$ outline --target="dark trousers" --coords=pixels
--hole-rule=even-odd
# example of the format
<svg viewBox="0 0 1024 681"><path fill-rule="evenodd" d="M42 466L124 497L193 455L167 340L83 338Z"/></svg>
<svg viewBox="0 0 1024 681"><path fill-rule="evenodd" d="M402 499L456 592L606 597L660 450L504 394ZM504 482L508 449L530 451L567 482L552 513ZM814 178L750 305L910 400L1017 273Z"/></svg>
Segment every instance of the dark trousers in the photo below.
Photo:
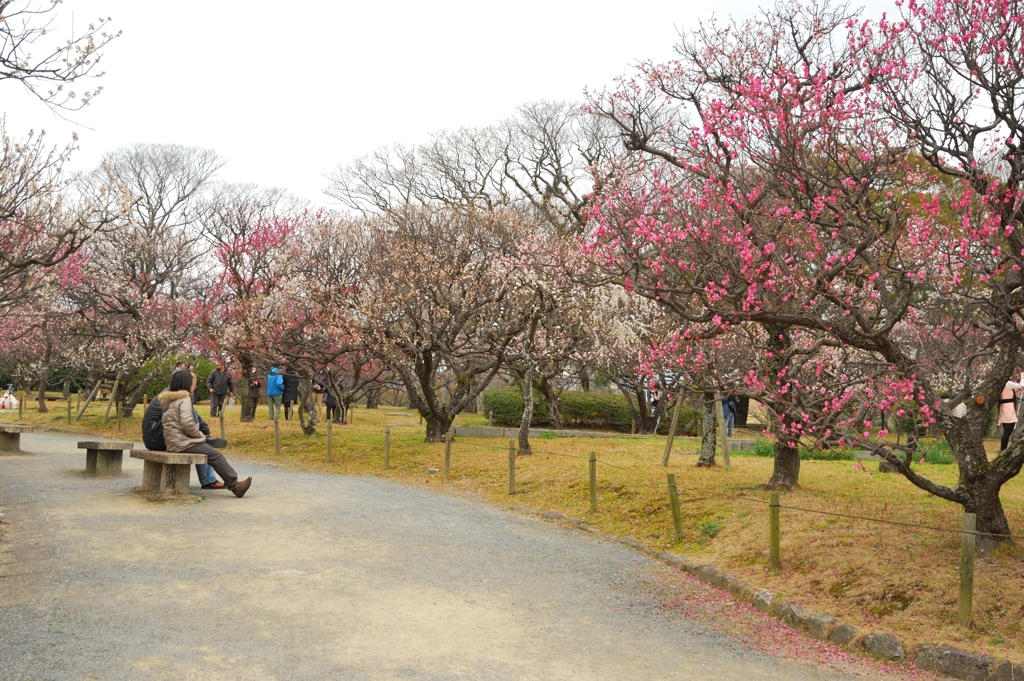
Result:
<svg viewBox="0 0 1024 681"><path fill-rule="evenodd" d="M226 487L231 488L235 487L238 477L235 471L221 452L208 444L204 443L198 443L183 451L188 453L205 454L207 457L207 464L212 467L224 482Z"/></svg>
<svg viewBox="0 0 1024 681"><path fill-rule="evenodd" d="M290 420L292 413L292 402L288 401L284 401L283 405L285 420Z"/></svg>
<svg viewBox="0 0 1024 681"><path fill-rule="evenodd" d="M210 395L210 417L217 417L225 404L227 396L211 392Z"/></svg>
<svg viewBox="0 0 1024 681"><path fill-rule="evenodd" d="M1007 447L1011 436L1015 429L1016 423L1002 423L1003 431L1001 441L1001 446L1000 451L1005 450Z"/></svg>

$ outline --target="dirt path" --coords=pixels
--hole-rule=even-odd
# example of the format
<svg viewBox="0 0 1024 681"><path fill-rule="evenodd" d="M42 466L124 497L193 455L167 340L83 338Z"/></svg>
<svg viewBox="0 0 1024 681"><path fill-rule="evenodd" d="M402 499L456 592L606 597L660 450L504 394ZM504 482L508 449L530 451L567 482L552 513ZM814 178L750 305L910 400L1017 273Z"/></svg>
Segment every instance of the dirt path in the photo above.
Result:
<svg viewBox="0 0 1024 681"><path fill-rule="evenodd" d="M626 548L482 504L373 479L309 474L236 460L239 473L254 476L254 487L242 501L225 492L208 492L205 502L149 503L128 491L141 480L141 463L128 459L121 478L102 480L81 477L85 456L68 436L33 435L22 438L30 455L0 457L0 506L8 525L0 547L0 679L509 679L612 679L821 680L847 677L751 652L725 636L671 616L653 603L644 603L647 583L665 569Z"/></svg>

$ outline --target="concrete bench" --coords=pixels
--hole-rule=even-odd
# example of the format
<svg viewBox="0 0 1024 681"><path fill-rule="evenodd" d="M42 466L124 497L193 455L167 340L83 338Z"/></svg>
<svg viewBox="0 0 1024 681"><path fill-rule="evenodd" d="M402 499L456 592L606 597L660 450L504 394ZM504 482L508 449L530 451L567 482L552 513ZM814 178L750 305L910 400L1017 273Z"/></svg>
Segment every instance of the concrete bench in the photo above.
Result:
<svg viewBox="0 0 1024 681"><path fill-rule="evenodd" d="M132 449L130 453L130 457L144 460L142 491L162 496L186 496L190 494L189 490L190 470L192 465L206 463L207 459L206 454L178 453Z"/></svg>
<svg viewBox="0 0 1024 681"><path fill-rule="evenodd" d="M85 471L87 475L98 476L113 476L120 475L122 471L123 451L132 449L134 443L128 442L96 441L84 441L77 444L78 449L85 449L87 454Z"/></svg>
<svg viewBox="0 0 1024 681"><path fill-rule="evenodd" d="M19 424L4 424L0 426L0 454L9 453L21 453L20 446L20 439L21 433L29 432L33 432L33 427L29 425Z"/></svg>

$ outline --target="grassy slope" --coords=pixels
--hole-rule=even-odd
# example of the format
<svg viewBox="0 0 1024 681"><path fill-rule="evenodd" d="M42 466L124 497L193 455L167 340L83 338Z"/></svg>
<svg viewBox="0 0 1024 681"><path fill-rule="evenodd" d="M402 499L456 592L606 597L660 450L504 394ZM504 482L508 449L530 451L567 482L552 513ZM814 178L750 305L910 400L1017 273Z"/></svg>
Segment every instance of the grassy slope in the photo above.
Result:
<svg viewBox="0 0 1024 681"><path fill-rule="evenodd" d="M1012 546L977 561L975 581L975 628L967 633L956 624L959 535L782 509L782 570L774 575L767 569L767 494L755 488L770 476L771 459L734 455L731 472L694 468L697 439L679 438L668 471L677 474L686 536L674 543L663 467L660 463L665 438L533 438L534 455L517 459L517 496L507 496L508 441L464 438L453 444L450 490L537 510L558 510L570 518L580 518L609 534L634 536L648 546L697 556L792 601L868 629L894 633L906 643L946 643L1024 661L1024 643L1020 623L1024 615L1024 552ZM237 409L227 416L228 453L259 460L287 462L298 467L327 472L395 478L417 486L442 487L441 475L428 473L427 468L442 468L444 444L425 444L414 412L383 406L378 410L357 409L354 425L334 427L334 460L327 464L325 430L310 438L302 435L296 422L281 422L281 457L274 456L272 428L262 407L257 423L240 424ZM914 488L902 476L878 474L873 463L803 461L800 490L783 496L783 505L949 528L960 526L960 509ZM1003 500L1013 528L1024 535L1024 481L1018 478L1004 487ZM49 414L36 414L34 402L27 405L24 421L67 429L65 402L51 402ZM116 435L116 423L101 424L105 402L92 407L74 429ZM590 514L586 457L591 450L598 454L598 512ZM918 467L938 482L955 483L956 466L923 464ZM392 429L391 470L383 470L383 424L404 425ZM141 409L122 424L123 434L138 438ZM464 415L457 422L468 425L486 424L483 415ZM0 422L14 421L18 415L0 412Z"/></svg>

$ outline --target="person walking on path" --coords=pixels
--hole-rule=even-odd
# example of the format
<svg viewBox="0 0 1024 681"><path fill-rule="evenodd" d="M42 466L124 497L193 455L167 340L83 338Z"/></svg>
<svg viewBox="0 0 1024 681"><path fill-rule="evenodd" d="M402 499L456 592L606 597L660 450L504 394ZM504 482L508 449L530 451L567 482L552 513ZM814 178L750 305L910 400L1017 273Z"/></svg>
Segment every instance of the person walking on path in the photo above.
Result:
<svg viewBox="0 0 1024 681"><path fill-rule="evenodd" d="M270 420L277 420L280 414L284 389L284 383L283 378L277 366L273 366L267 377L266 392Z"/></svg>
<svg viewBox="0 0 1024 681"><path fill-rule="evenodd" d="M1001 444L1000 451L1005 450L1017 423L1017 400L1020 392L1024 386L1017 382L1007 381L1000 395L998 402L998 421L1002 428ZM1021 379L1024 380L1024 374Z"/></svg>
<svg viewBox="0 0 1024 681"><path fill-rule="evenodd" d="M213 371L209 375L207 381L207 387L210 393L210 417L213 418L217 417L224 406L228 397L233 397L233 379L226 370L224 361L220 360Z"/></svg>
<svg viewBox="0 0 1024 681"><path fill-rule="evenodd" d="M288 368L282 376L283 382L283 387L282 402L284 409L284 414L285 420L289 420L292 413L292 404L297 403L300 378L297 372L293 368Z"/></svg>
<svg viewBox="0 0 1024 681"><path fill-rule="evenodd" d="M243 497L251 485L252 477L240 482L235 471L221 452L210 445L195 420L195 414L189 394L196 389L196 381L191 372L177 371L172 376L169 388L157 396L163 410L161 422L167 452L206 454L208 463L224 481L224 485L238 497Z"/></svg>

